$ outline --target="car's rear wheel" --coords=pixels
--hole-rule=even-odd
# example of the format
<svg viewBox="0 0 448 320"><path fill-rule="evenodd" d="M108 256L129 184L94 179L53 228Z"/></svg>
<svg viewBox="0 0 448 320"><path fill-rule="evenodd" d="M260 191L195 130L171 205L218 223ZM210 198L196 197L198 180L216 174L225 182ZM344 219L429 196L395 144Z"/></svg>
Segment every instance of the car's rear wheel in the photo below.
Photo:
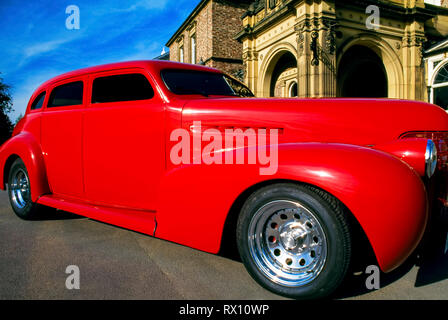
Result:
<svg viewBox="0 0 448 320"><path fill-rule="evenodd" d="M319 189L313 187L286 183L281 183L262 188L251 195L245 203L240 214L237 229L237 244L242 259L248 271L256 281L269 290L281 295L298 299L312 299L325 297L334 291L342 281L347 271L350 260L351 250L350 234L348 224L343 207L335 198Z"/></svg>
<svg viewBox="0 0 448 320"><path fill-rule="evenodd" d="M12 165L9 171L8 184L8 189L9 199L13 210L20 218L28 220L36 217L36 213L38 205L31 200L31 196L30 181L29 177L28 172L22 160L19 157Z"/></svg>

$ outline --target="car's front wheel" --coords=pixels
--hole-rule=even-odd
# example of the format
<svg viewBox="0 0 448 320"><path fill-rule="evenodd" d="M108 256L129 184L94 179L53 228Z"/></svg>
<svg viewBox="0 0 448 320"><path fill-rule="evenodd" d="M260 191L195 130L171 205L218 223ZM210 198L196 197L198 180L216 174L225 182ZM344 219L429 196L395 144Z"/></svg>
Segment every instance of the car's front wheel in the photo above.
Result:
<svg viewBox="0 0 448 320"><path fill-rule="evenodd" d="M351 254L351 244L349 228L345 212L341 204L335 198L319 189L308 186L283 183L265 187L257 191L249 197L243 206L238 222L237 233L237 244L242 259L248 271L257 282L272 292L285 296L298 299L313 299L325 297L334 291L342 281L347 271Z"/></svg>

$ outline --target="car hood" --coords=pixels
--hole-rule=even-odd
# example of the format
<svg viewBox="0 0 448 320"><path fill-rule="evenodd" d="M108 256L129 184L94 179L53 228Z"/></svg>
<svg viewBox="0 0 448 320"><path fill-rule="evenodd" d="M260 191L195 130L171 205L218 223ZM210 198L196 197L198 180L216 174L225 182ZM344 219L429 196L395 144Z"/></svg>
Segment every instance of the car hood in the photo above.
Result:
<svg viewBox="0 0 448 320"><path fill-rule="evenodd" d="M434 105L422 102L387 99L287 99L228 98L224 99L200 99L188 101L184 106L182 114L182 127L189 129L194 121L199 121L203 130L207 128L268 128L276 128L280 130L279 142L314 142L345 143L371 146L397 139L405 132L416 131L448 131L448 114L441 108Z"/></svg>

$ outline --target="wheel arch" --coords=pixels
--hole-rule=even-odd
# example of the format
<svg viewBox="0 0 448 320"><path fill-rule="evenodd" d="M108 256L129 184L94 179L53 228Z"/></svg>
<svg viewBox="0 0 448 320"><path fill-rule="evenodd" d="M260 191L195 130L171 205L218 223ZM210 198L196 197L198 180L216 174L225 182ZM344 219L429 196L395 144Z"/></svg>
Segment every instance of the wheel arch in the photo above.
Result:
<svg viewBox="0 0 448 320"><path fill-rule="evenodd" d="M292 179L273 179L259 182L243 190L235 200L229 210L224 223L223 231L221 237L221 242L219 254L225 256L235 259L239 259L237 250L236 237L236 227L238 218L243 205L250 195L262 188L281 183L287 183L312 187L328 194L339 202L342 206L344 211L347 213L348 221L353 238L361 240L353 245L353 258L357 258L353 265L354 268L358 267L356 263L363 263L365 260L374 258L376 263L378 263L378 259L375 253L371 242L368 238L366 233L354 213L338 198L330 192L314 184Z"/></svg>
<svg viewBox="0 0 448 320"><path fill-rule="evenodd" d="M357 234L364 235L373 251L379 266L385 272L391 271L403 263L416 247L423 235L426 225L428 215L427 210L427 197L424 185L418 174L404 162L390 155L380 151L348 145L316 146L314 157L307 159L307 154L305 150L313 150L309 147L303 149L300 153L292 149L289 157L283 152L283 165L279 168L277 176L271 180L252 185L239 194L229 211L230 219L234 218L237 206L248 193L256 188L282 181L288 181L309 185L319 189L329 194L342 203L349 213L354 226L358 226L362 230Z"/></svg>
<svg viewBox="0 0 448 320"><path fill-rule="evenodd" d="M1 187L5 191L10 169L14 161L20 158L24 163L29 175L32 201L34 202L42 195L50 192L50 188L47 177L45 164L40 146L34 138L30 134L22 133L15 136L3 145L0 154L0 161L2 168L0 171L1 176Z"/></svg>
<svg viewBox="0 0 448 320"><path fill-rule="evenodd" d="M20 158L19 155L15 154L11 154L7 159L5 162L5 164L3 170L3 179L2 184L4 191L6 188L7 184L10 170L12 165L16 160Z"/></svg>

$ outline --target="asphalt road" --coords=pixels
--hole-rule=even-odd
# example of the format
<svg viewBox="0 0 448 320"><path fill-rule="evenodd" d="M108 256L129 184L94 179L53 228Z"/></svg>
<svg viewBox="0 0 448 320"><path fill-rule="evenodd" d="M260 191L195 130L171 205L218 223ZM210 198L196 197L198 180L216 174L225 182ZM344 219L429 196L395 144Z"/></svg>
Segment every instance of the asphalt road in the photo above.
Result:
<svg viewBox="0 0 448 320"><path fill-rule="evenodd" d="M0 192L0 299L207 299L284 299L263 289L251 279L241 262L228 257L209 254L186 247L88 219L75 216L61 212L37 221L24 221L15 216L10 207L6 192ZM448 255L443 253L445 234L442 235L434 253L419 259L414 255L406 264L390 274L380 274L380 290L366 290L365 281L368 275L364 273L350 274L339 291L335 294L334 299L448 299ZM67 290L66 285L66 268L70 265L78 265L80 273L80 290Z"/></svg>

